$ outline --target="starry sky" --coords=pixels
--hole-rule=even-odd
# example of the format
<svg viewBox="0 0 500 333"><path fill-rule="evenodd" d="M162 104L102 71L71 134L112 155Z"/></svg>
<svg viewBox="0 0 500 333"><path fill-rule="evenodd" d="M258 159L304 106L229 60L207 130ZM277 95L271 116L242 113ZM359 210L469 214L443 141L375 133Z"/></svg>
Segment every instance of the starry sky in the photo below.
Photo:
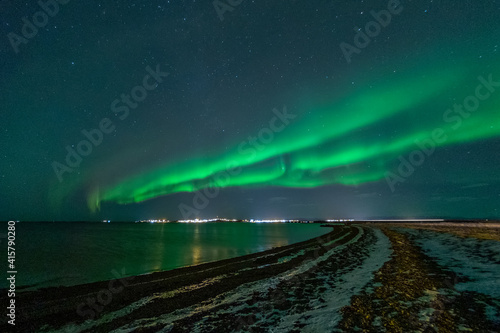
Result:
<svg viewBox="0 0 500 333"><path fill-rule="evenodd" d="M405 0L309 1L122 1L118 4L100 1L19 2L0 0L0 93L0 220L131 220L153 218L207 218L217 216L232 218L373 218L388 217L499 218L500 197L500 51L500 1Z"/></svg>

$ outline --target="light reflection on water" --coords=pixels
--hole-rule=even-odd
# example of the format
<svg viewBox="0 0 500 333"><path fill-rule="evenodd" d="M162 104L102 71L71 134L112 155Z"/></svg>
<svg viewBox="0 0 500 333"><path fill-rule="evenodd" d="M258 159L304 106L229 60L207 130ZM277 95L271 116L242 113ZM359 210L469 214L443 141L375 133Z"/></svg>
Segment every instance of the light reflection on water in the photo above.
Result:
<svg viewBox="0 0 500 333"><path fill-rule="evenodd" d="M35 284L36 288L61 285L73 285L115 278L112 271L125 271L126 275L137 275L219 260L257 252L309 239L327 233L330 228L321 228L317 225L275 223L271 224L231 223L184 224L179 223L161 224L139 223L34 223L17 223L16 261L19 272L17 283L18 287ZM5 289L6 283L2 280L0 287Z"/></svg>
<svg viewBox="0 0 500 333"><path fill-rule="evenodd" d="M192 264L195 265L201 263L201 246L200 246L196 245L198 246L193 246L192 251L193 254L192 259Z"/></svg>

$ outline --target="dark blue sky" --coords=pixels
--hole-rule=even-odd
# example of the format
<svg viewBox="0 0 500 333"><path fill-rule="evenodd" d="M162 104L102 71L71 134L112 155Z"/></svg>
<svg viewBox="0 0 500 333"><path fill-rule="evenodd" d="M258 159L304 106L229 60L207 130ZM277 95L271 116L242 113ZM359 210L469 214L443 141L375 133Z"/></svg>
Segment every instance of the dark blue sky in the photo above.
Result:
<svg viewBox="0 0 500 333"><path fill-rule="evenodd" d="M499 185L500 112L499 23L500 4L495 1L348 1L243 1L236 6L210 1L121 1L119 5L101 2L46 1L45 10L35 1L22 2L0 1L0 158L0 219L41 220L78 220L204 217L266 218L405 217L499 217ZM220 181L231 161L242 169ZM430 139L435 146L429 154L418 144ZM286 122L276 114L285 110L292 115ZM441 139L432 135L436 129L443 129Z"/></svg>

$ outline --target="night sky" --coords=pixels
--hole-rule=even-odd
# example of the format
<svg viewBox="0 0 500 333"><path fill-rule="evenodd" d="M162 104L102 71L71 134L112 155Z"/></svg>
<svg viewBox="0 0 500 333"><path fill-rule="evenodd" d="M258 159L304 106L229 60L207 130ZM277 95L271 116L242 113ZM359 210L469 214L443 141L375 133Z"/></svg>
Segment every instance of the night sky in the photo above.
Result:
<svg viewBox="0 0 500 333"><path fill-rule="evenodd" d="M335 1L123 1L119 2L60 0L56 8L50 0L44 10L36 1L0 1L0 93L0 220L131 220L153 218L330 218L419 217L500 218L500 50L500 2L496 1Z"/></svg>

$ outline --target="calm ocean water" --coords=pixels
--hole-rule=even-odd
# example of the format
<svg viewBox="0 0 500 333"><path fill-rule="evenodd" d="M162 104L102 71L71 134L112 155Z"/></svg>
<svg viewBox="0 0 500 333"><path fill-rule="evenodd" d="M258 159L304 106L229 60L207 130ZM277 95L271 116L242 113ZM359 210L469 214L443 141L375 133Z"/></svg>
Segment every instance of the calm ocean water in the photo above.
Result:
<svg viewBox="0 0 500 333"><path fill-rule="evenodd" d="M16 251L17 287L28 286L32 289L63 285L67 286L115 278L113 270L130 276L165 270L239 256L293 243L309 239L329 232L330 228L322 228L317 224L286 224L282 223L264 224L239 223L167 224L132 223L76 223L72 222L48 223L22 222L16 224ZM6 252L6 238L1 238L1 243ZM8 285L2 280L0 287L4 288Z"/></svg>

